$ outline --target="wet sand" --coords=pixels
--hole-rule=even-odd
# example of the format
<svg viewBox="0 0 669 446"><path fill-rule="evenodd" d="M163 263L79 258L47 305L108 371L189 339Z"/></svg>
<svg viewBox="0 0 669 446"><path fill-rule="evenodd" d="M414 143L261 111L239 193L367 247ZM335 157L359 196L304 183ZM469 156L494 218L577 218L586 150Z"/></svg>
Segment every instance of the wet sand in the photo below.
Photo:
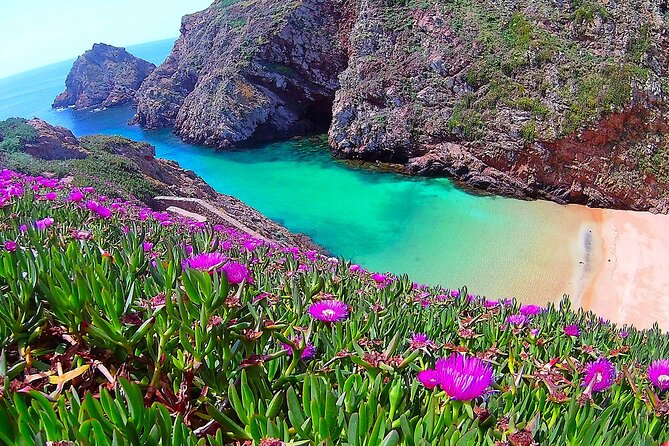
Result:
<svg viewBox="0 0 669 446"><path fill-rule="evenodd" d="M585 247L582 252L583 258L588 257L589 271L582 274L582 285L580 292L572 298L574 303L618 324L632 324L639 328L650 328L656 321L663 330L669 330L669 216L640 212L590 209L596 230L593 236L593 248L589 256L585 255Z"/></svg>

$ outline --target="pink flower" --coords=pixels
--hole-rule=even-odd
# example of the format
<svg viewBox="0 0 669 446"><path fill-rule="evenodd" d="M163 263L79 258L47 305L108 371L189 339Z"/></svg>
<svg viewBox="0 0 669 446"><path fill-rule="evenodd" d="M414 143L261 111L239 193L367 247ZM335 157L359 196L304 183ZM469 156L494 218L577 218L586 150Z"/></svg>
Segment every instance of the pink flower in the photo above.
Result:
<svg viewBox="0 0 669 446"><path fill-rule="evenodd" d="M154 245L152 244L154 243L149 242L143 242L143 244L142 244L144 252L150 252Z"/></svg>
<svg viewBox="0 0 669 446"><path fill-rule="evenodd" d="M409 341L410 347L412 350L416 350L424 348L433 349L438 346L431 340L428 337L425 333L413 333Z"/></svg>
<svg viewBox="0 0 669 446"><path fill-rule="evenodd" d="M328 300L322 300L311 304L308 310L309 314L314 318L321 321L329 323L334 322L340 322L348 318L348 307L344 302L333 299Z"/></svg>
<svg viewBox="0 0 669 446"><path fill-rule="evenodd" d="M88 240L90 239L94 236L91 232L83 230L72 230L71 233L72 237L78 240Z"/></svg>
<svg viewBox="0 0 669 446"><path fill-rule="evenodd" d="M511 315L506 318L506 322L509 324L517 326L522 326L526 324L527 322L527 317L521 314L513 314L515 315Z"/></svg>
<svg viewBox="0 0 669 446"><path fill-rule="evenodd" d="M590 362L586 367L585 376L582 383L583 387L589 388L596 393L607 389L611 387L616 377L616 370L614 365L608 359L602 358L596 361Z"/></svg>
<svg viewBox="0 0 669 446"><path fill-rule="evenodd" d="M227 276L227 281L233 284L238 284L246 279L248 283L252 281L250 273L244 264L236 262L229 262L222 266Z"/></svg>
<svg viewBox="0 0 669 446"><path fill-rule="evenodd" d="M664 359L662 360L657 360L653 362L648 369L647 374L650 381L657 387L663 391L669 390L669 359Z"/></svg>
<svg viewBox="0 0 669 446"><path fill-rule="evenodd" d="M373 275L372 273L372 278L377 284L381 284L387 281L387 275L383 274L375 273Z"/></svg>
<svg viewBox="0 0 669 446"><path fill-rule="evenodd" d="M183 266L201 271L211 271L215 269L219 269L228 259L223 254L216 252L212 253L203 253L195 255L184 260Z"/></svg>
<svg viewBox="0 0 669 446"><path fill-rule="evenodd" d="M54 224L54 219L50 217L46 217L46 218L39 220L35 221L35 225L38 230L43 230L49 227Z"/></svg>
<svg viewBox="0 0 669 446"><path fill-rule="evenodd" d="M423 370L418 373L417 378L426 388L431 389L439 385L438 375L436 370L432 369L426 369L428 370Z"/></svg>
<svg viewBox="0 0 669 446"><path fill-rule="evenodd" d="M312 343L308 343L305 347L299 359L306 360L312 359L315 355L316 351L316 347ZM293 349L291 345L282 343L283 349L287 351L289 356L292 356L293 353ZM302 341L301 337L296 337L298 338L293 339L294 344L299 346Z"/></svg>
<svg viewBox="0 0 669 446"><path fill-rule="evenodd" d="M565 327L564 328L564 333L568 335L569 336L577 337L580 335L580 331L578 326L573 324Z"/></svg>
<svg viewBox="0 0 669 446"><path fill-rule="evenodd" d="M13 241L9 240L8 240L4 242L4 249L10 252L12 252L16 251L17 247L17 243Z"/></svg>
<svg viewBox="0 0 669 446"><path fill-rule="evenodd" d="M538 314L542 312L542 307L541 307L537 305L529 304L531 305L525 305L521 307L519 311L521 315L528 316L533 316Z"/></svg>
<svg viewBox="0 0 669 446"><path fill-rule="evenodd" d="M428 369L419 379L425 386L425 382L434 387L435 376L438 383L441 387L452 399L464 401L472 400L481 396L487 392L487 389L494 383L493 371L490 365L475 357L468 357L455 353L446 359L442 358L437 361L435 370Z"/></svg>
<svg viewBox="0 0 669 446"><path fill-rule="evenodd" d="M70 194L68 198L69 201L76 202L80 202L83 200L84 196L82 192L77 189L74 189Z"/></svg>

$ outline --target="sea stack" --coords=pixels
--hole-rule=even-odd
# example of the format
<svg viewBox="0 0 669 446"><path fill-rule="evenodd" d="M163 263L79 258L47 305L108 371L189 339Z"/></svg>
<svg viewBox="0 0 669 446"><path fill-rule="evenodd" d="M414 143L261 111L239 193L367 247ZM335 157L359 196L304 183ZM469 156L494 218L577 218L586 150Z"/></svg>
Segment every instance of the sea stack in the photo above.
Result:
<svg viewBox="0 0 669 446"><path fill-rule="evenodd" d="M91 50L87 51L76 60L66 79L66 90L57 96L52 106L56 108L71 107L78 109L97 107L108 107L130 103L134 103L137 90L146 77L153 72L156 66L127 52L124 48L115 47L107 44L100 43L94 45Z"/></svg>

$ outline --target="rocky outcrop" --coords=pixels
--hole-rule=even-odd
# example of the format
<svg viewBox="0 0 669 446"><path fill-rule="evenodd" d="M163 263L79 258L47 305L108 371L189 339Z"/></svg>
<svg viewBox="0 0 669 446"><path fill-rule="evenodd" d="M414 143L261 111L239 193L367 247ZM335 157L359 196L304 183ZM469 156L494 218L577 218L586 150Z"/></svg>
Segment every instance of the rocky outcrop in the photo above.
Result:
<svg viewBox="0 0 669 446"><path fill-rule="evenodd" d="M81 146L78 140L69 129L58 126L52 126L39 118L35 118L26 122L36 129L37 135L33 140L26 142L23 151L37 158L49 160L84 159L89 155L88 150Z"/></svg>
<svg viewBox="0 0 669 446"><path fill-rule="evenodd" d="M57 96L53 104L53 108L73 107L79 109L94 107L107 107L134 102L137 89L150 73L156 68L154 64L133 56L124 49L104 44L95 44L92 49L86 52L76 60L66 79L66 90Z"/></svg>
<svg viewBox="0 0 669 446"><path fill-rule="evenodd" d="M342 13L341 2L329 0L308 0L293 2L281 2L274 0L258 0L254 2L218 2L205 11L184 17L180 37L168 59L144 82L138 94L137 122L148 128L174 126L176 133L190 142L223 148L255 140L283 138L316 130L325 130L330 123L332 101L338 85L337 75L346 67L346 52L340 24L346 20Z"/></svg>
<svg viewBox="0 0 669 446"><path fill-rule="evenodd" d="M510 1L476 0L460 2L441 0L301 0L293 2L223 0L183 20L181 34L169 59L144 82L138 94L137 122L148 127L171 126L186 141L222 148L267 138L283 138L303 133L330 119L329 140L335 157L401 163L410 174L445 175L478 189L525 198L537 198L607 207L664 211L669 207L669 97L669 32L667 0L630 0L622 3L593 0L516 0Z"/></svg>

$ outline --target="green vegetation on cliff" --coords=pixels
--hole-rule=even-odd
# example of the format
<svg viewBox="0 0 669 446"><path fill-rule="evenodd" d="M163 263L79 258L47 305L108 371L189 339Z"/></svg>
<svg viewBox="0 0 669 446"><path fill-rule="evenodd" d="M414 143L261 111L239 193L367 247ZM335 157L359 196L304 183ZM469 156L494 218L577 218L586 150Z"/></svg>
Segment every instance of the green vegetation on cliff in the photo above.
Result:
<svg viewBox="0 0 669 446"><path fill-rule="evenodd" d="M134 161L119 153L123 151L133 151L137 153L148 150L149 144L129 140L123 137L99 135L85 137L80 139L81 145L88 153L86 157L78 159L54 160L46 160L24 152L25 144L34 140L37 136L37 130L23 119L13 118L0 122L0 132L6 136L0 144L0 166L36 176L48 174L58 178L73 177L73 184L82 186L94 183L98 185L98 190L103 193L114 195L121 191L142 201L149 200L157 195L159 191L156 183L145 176Z"/></svg>

